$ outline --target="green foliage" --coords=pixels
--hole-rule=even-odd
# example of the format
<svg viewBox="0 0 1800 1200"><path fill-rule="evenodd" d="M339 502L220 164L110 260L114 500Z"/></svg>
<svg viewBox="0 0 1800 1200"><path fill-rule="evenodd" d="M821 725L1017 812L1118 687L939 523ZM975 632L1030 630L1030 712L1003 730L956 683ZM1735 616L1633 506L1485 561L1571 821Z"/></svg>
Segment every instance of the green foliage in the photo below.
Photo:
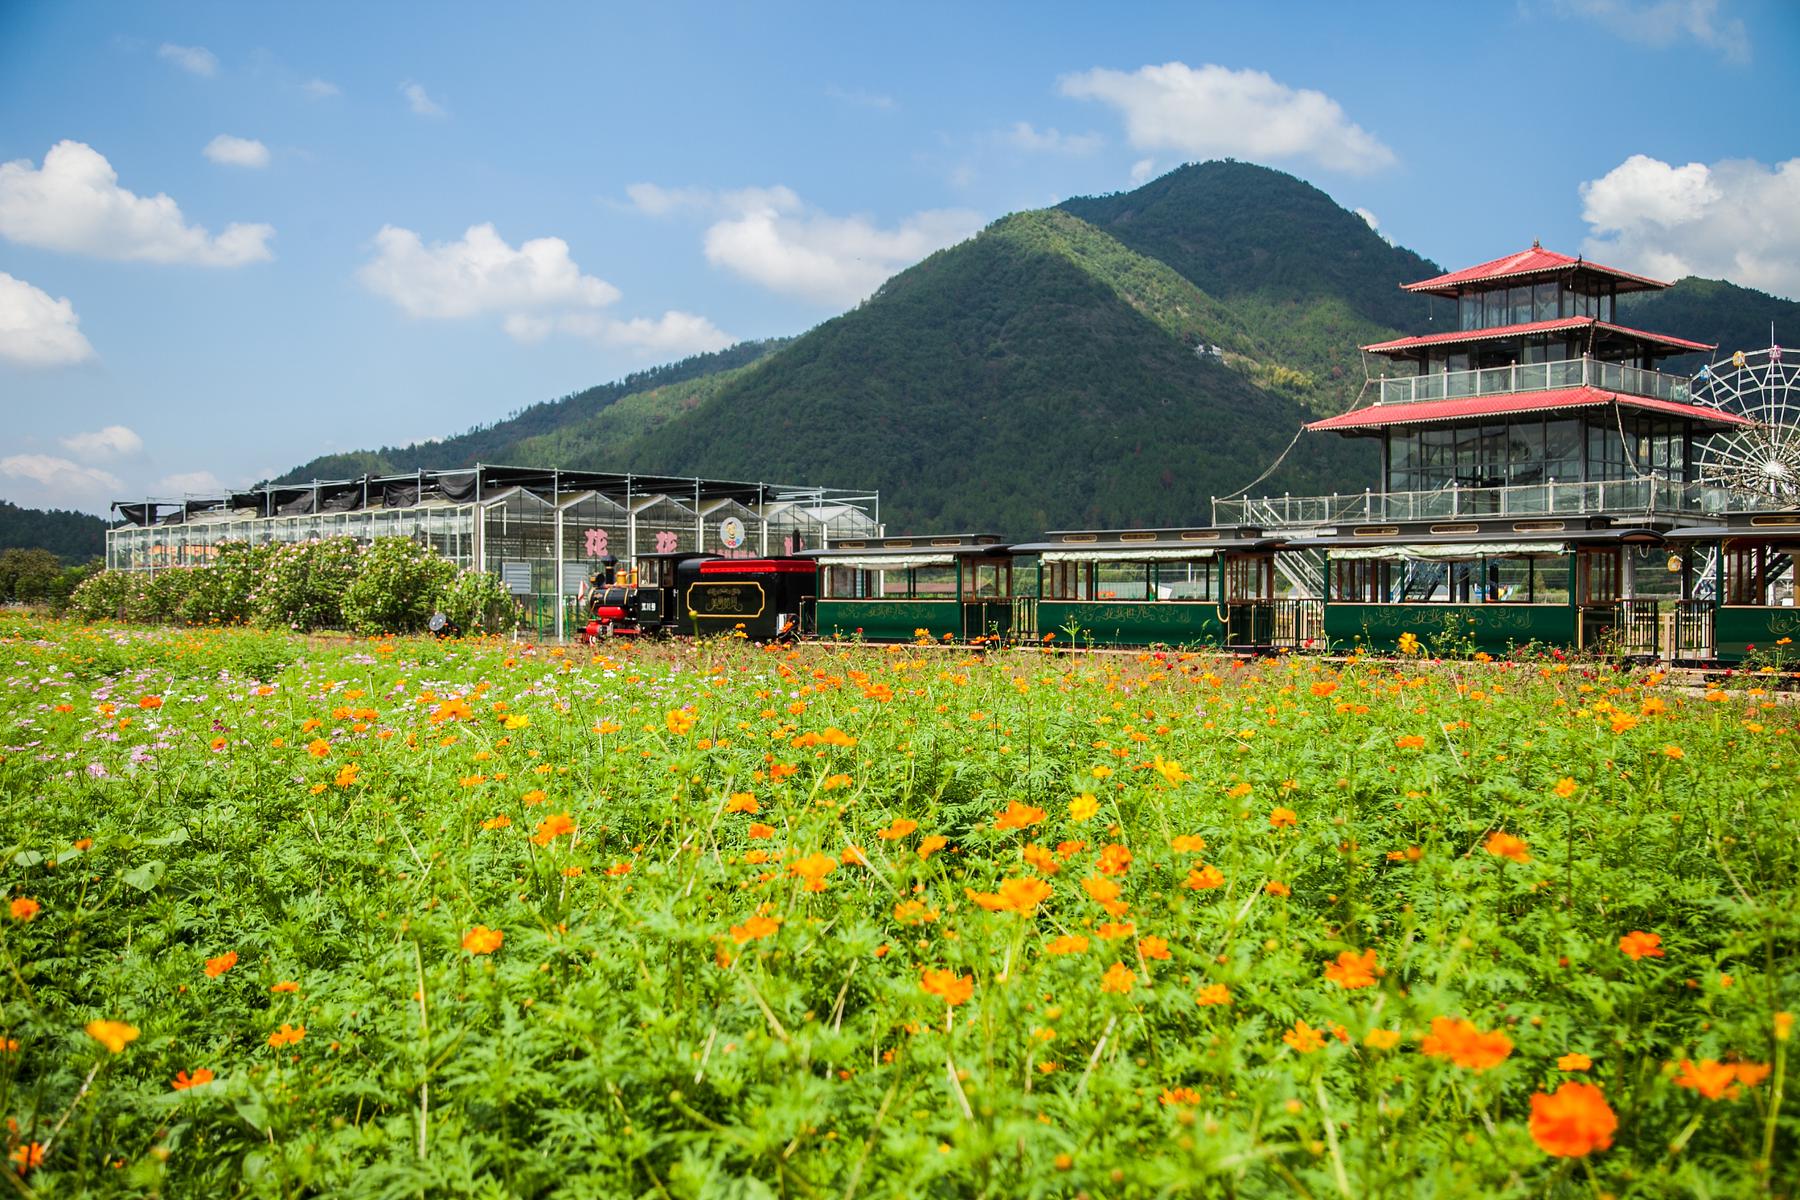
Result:
<svg viewBox="0 0 1800 1200"><path fill-rule="evenodd" d="M0 756L0 897L35 909L0 908L0 1149L51 1144L14 1190L48 1196L1289 1196L1667 1197L1792 1194L1800 1137L1788 1061L1800 967L1800 815L1791 799L1792 711L1745 692L1705 699L1650 676L1587 667L996 654L977 660L918 651L615 646L589 670L557 651L419 638L319 647L272 677L244 665L253 644L297 650L297 636L246 630L114 631L0 617L0 722L33 750ZM1530 1130L1535 1097L1578 1082L1597 1088L1618 1126L1582 1160L1551 1158ZM1456 1060L1433 1025L1460 1018L1484 1034L1485 1058ZM1715 1098L1683 1085L1687 1063L1734 1064ZM992 911L1005 887L1041 884L1030 912ZM135 1035L111 1053L87 1028L98 1020L130 1023Z"/></svg>
<svg viewBox="0 0 1800 1200"><path fill-rule="evenodd" d="M442 593L458 575L455 564L437 553L435 549L404 537L376 538L361 556L354 579L343 594L342 613L348 628L359 633L413 633L424 629Z"/></svg>
<svg viewBox="0 0 1800 1200"><path fill-rule="evenodd" d="M455 574L435 597L435 611L442 611L464 635L509 631L516 620L517 601L496 576L480 571L464 571Z"/></svg>
<svg viewBox="0 0 1800 1200"><path fill-rule="evenodd" d="M0 602L39 603L50 599L64 569L61 560L49 550L9 548L0 551Z"/></svg>
<svg viewBox="0 0 1800 1200"><path fill-rule="evenodd" d="M287 628L302 632L325 628L340 628L344 625L343 604L345 595L356 576L363 547L348 536L275 544L249 597L257 623L270 628Z"/></svg>
<svg viewBox="0 0 1800 1200"><path fill-rule="evenodd" d="M181 620L190 625L238 625L250 623L256 616L255 594L275 555L275 547L269 543L223 542L216 547L211 565L194 571L194 583L179 614Z"/></svg>
<svg viewBox="0 0 1800 1200"><path fill-rule="evenodd" d="M68 510L41 510L23 507L0 499L0 549L45 549L56 555L66 564L78 564L103 555L105 522L92 514Z"/></svg>
<svg viewBox="0 0 1800 1200"><path fill-rule="evenodd" d="M1718 346L1716 351L1669 359L1660 369L1692 374L1703 363L1729 358L1734 351L1769 347L1772 327L1777 343L1800 344L1800 303L1724 281L1687 277L1665 291L1633 294L1620 298L1620 319L1634 327L1669 333Z"/></svg>

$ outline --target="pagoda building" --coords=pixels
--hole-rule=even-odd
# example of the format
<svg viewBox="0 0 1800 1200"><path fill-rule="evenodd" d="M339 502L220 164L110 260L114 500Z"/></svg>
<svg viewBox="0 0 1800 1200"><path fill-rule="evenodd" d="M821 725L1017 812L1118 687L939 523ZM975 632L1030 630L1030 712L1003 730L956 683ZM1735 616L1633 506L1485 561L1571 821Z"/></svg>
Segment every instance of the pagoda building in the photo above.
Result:
<svg viewBox="0 0 1800 1200"><path fill-rule="evenodd" d="M1362 346L1386 362L1385 377L1373 380L1374 402L1307 425L1307 429L1382 440L1381 493L1390 496L1458 489L1529 489L1490 496L1493 511L1601 511L1615 507L1662 509L1666 504L1601 484L1663 480L1679 488L1694 481L1696 439L1749 422L1744 417L1692 402L1687 378L1655 369L1668 357L1714 350L1712 345L1634 328L1618 321L1619 296L1669 287L1661 281L1544 249L1534 242L1531 249L1403 286L1406 292L1445 299L1453 308L1456 328ZM1677 510L1686 507L1672 491L1667 501Z"/></svg>

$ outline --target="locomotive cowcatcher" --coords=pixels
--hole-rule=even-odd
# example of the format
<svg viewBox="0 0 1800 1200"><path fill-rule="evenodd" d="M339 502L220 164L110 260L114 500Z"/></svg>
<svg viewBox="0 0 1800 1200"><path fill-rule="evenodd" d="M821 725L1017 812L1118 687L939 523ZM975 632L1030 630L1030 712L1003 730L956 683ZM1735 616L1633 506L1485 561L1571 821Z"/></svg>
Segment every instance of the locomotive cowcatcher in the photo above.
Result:
<svg viewBox="0 0 1800 1200"><path fill-rule="evenodd" d="M639 555L635 571L623 569L611 556L600 560L601 570L591 575L578 600L588 620L578 636L584 642L612 636L729 634L740 631L751 640L768 641L797 636L801 610L816 594L816 567L810 560L790 557L729 558L716 555L682 552Z"/></svg>

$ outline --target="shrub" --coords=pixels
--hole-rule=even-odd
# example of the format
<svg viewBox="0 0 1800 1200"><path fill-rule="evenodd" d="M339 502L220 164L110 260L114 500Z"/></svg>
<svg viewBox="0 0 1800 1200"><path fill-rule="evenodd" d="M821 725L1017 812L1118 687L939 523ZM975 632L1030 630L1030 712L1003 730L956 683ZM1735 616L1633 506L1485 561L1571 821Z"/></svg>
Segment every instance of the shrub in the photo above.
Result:
<svg viewBox="0 0 1800 1200"><path fill-rule="evenodd" d="M232 541L217 545L212 565L197 572L194 584L179 613L180 619L191 625L237 625L250 623L254 616L253 596L275 553L274 545Z"/></svg>
<svg viewBox="0 0 1800 1200"><path fill-rule="evenodd" d="M344 594L342 608L346 623L357 633L415 633L424 629L442 591L454 581L457 573L455 564L439 555L436 550L404 536L377 538L361 558L356 577Z"/></svg>
<svg viewBox="0 0 1800 1200"><path fill-rule="evenodd" d="M363 550L353 538L337 537L274 546L260 580L250 596L256 622L268 628L288 628L302 632L325 628L337 628L343 625L342 599L355 578Z"/></svg>
<svg viewBox="0 0 1800 1200"><path fill-rule="evenodd" d="M477 571L464 571L442 588L437 597L436 607L458 626L463 633L498 632L510 628L516 617L517 603L495 575Z"/></svg>

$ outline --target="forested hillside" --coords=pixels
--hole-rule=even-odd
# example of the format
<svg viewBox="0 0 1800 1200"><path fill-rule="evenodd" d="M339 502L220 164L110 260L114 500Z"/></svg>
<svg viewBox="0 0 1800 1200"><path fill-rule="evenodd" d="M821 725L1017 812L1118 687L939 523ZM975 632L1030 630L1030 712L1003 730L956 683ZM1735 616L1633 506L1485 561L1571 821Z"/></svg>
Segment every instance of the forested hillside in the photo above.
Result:
<svg viewBox="0 0 1800 1200"><path fill-rule="evenodd" d="M67 565L78 565L104 555L106 523L100 518L87 513L68 510L43 510L23 507L0 499L0 549L40 549L52 552Z"/></svg>

